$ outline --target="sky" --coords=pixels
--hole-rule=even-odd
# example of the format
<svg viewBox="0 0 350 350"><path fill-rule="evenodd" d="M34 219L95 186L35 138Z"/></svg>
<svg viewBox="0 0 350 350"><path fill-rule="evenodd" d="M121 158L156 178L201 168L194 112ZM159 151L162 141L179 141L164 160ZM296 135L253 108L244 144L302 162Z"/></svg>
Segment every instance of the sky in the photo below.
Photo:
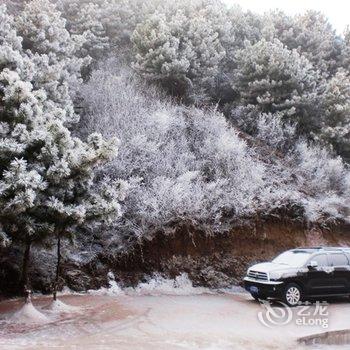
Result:
<svg viewBox="0 0 350 350"><path fill-rule="evenodd" d="M346 26L346 25L350 24L350 0L225 0L223 1L230 5L239 4L242 8L251 10L257 12L262 13L270 9L274 9L278 8L283 10L289 14L293 14L303 12L308 9L314 9L323 12L328 18L338 33L342 33Z"/></svg>

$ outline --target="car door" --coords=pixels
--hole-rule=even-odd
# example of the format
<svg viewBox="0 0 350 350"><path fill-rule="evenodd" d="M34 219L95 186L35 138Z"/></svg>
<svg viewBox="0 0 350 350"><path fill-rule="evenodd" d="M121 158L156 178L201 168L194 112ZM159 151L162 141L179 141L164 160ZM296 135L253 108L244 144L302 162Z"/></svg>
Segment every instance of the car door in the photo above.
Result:
<svg viewBox="0 0 350 350"><path fill-rule="evenodd" d="M306 274L306 279L307 293L310 295L324 295L329 294L329 289L332 284L333 270L329 265L328 258L326 253L321 253L314 256L307 262L313 261L317 261L317 267L312 268L308 268L308 272Z"/></svg>
<svg viewBox="0 0 350 350"><path fill-rule="evenodd" d="M331 267L334 271L333 272L332 283L330 287L330 291L334 294L342 294L349 293L350 288L349 287L349 278L350 270L349 261L347 257L344 253L331 253L327 256Z"/></svg>

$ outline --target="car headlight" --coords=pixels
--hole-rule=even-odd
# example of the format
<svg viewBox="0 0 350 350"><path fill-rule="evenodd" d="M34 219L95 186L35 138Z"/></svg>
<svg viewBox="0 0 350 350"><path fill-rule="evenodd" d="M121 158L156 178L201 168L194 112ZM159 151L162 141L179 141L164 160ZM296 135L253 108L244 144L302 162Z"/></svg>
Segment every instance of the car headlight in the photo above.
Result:
<svg viewBox="0 0 350 350"><path fill-rule="evenodd" d="M270 272L269 277L270 275L270 280L279 280L281 277L282 279L283 273L281 272Z"/></svg>

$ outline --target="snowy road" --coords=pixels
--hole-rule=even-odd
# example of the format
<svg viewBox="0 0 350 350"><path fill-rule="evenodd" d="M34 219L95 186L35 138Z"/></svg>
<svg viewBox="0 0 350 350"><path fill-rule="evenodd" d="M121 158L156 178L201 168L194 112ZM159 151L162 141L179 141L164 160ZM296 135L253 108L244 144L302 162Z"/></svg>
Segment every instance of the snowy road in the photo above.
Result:
<svg viewBox="0 0 350 350"><path fill-rule="evenodd" d="M73 349L77 350L142 349L214 349L303 349L296 341L297 337L331 330L348 328L350 324L350 303L343 301L333 302L327 307L329 326L326 330L322 326L296 325L295 320L299 307L293 310L293 319L285 325L275 325L270 328L259 321L258 314L265 310L261 305L251 299L247 293L232 294L168 295L67 295L60 298L67 304L79 306L81 312L72 314L50 315L52 322L40 325L23 326L0 322L0 350L27 349ZM20 305L18 301L8 301L0 303L0 311L3 316L8 315ZM38 309L45 312L43 308L50 300L46 297L40 297L33 302ZM309 310L315 311L314 307Z"/></svg>

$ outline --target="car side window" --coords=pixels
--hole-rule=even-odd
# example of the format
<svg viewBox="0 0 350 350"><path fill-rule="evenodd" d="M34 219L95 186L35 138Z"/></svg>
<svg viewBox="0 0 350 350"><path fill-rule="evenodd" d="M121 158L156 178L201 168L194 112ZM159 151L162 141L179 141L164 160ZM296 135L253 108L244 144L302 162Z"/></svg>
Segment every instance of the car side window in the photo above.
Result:
<svg viewBox="0 0 350 350"><path fill-rule="evenodd" d="M316 261L319 267L329 266L327 256L326 254L319 254L321 255L317 255L312 258L311 261Z"/></svg>
<svg viewBox="0 0 350 350"><path fill-rule="evenodd" d="M329 257L330 262L330 266L344 266L349 265L349 263L348 258L343 254L340 253L336 254L330 254Z"/></svg>

